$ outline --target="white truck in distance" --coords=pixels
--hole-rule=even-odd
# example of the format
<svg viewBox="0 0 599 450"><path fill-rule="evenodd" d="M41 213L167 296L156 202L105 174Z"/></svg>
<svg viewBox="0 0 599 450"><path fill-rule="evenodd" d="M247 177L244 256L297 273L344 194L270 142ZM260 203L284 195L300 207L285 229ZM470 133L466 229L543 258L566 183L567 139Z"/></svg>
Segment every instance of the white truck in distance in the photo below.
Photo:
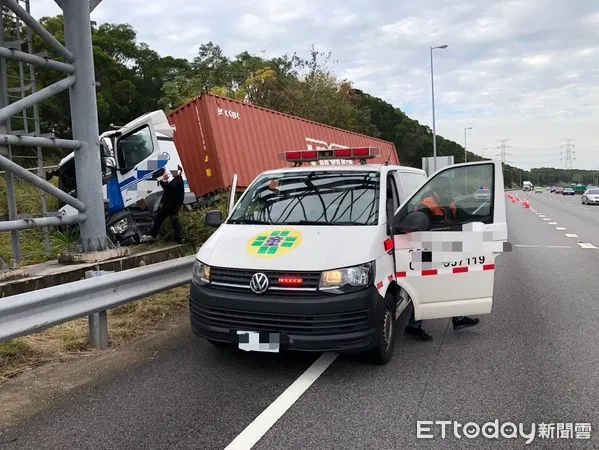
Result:
<svg viewBox="0 0 599 450"><path fill-rule="evenodd" d="M428 181L423 170L395 165L368 165L365 161L376 155L378 148L353 148L351 158L362 160L362 165L316 166L300 164L335 157L335 150L311 152L286 152L286 159L298 167L266 171L258 175L236 202L232 195L228 216L224 218L219 210L207 212L206 224L217 229L199 249L193 269L190 291L190 316L193 333L217 345L234 345L244 350L277 352L287 349L303 351L369 352L376 364L383 364L392 359L396 330L406 324L413 307L415 319L431 319L492 313L495 259L505 248L507 231L502 164L488 161L455 165L438 170ZM465 179L476 180L490 189L490 197L476 198L468 189ZM453 221L436 221L454 210Z"/></svg>
<svg viewBox="0 0 599 450"><path fill-rule="evenodd" d="M523 191L531 191L533 188L533 183L530 181L524 181L523 184Z"/></svg>

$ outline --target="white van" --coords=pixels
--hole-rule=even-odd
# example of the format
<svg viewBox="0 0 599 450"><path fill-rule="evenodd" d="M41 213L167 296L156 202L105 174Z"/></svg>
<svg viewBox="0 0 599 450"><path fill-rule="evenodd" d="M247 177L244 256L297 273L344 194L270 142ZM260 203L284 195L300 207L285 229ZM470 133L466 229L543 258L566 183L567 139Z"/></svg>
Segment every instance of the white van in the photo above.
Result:
<svg viewBox="0 0 599 450"><path fill-rule="evenodd" d="M370 352L375 363L384 364L392 358L398 317L406 321L413 309L415 320L491 313L494 282L494 260L503 250L507 235L503 178L501 164L489 161L444 167L427 180L423 170L394 165L368 165L365 161L379 154L379 149L352 149L352 158L361 160L362 164L330 166L300 165L315 159L335 158L334 150L302 152L286 152L287 160L298 166L263 172L250 185L234 205L224 221L220 211L209 211L205 224L218 228L198 251L190 288L190 318L193 332L215 344L234 344L245 350L278 352L285 349L305 351ZM458 215L453 222L439 222L434 214L443 214L452 208ZM474 196L480 183L490 187L491 197L481 199ZM444 210L431 206L431 196L441 202Z"/></svg>

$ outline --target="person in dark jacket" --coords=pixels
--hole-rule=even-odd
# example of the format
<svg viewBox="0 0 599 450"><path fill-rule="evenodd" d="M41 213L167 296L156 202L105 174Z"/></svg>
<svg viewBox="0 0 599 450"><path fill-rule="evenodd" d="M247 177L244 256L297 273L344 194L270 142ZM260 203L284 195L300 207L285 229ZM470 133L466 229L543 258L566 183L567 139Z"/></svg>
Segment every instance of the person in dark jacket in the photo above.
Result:
<svg viewBox="0 0 599 450"><path fill-rule="evenodd" d="M183 243L183 233L182 226L179 220L178 215L179 211L183 205L185 193L181 166L177 166L179 170L172 180L168 181L169 175L167 171L159 182L164 191L159 208L156 214L151 233L153 240L157 237L163 222L167 217L170 218L174 231L176 243Z"/></svg>

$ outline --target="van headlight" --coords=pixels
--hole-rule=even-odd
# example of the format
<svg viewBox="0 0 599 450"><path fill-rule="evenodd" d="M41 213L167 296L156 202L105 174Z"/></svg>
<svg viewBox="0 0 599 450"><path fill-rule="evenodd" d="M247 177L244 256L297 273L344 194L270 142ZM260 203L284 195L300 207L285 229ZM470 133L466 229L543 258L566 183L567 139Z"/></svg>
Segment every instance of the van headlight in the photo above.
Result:
<svg viewBox="0 0 599 450"><path fill-rule="evenodd" d="M367 263L359 265L331 270L322 272L320 280L319 289L328 291L341 293L353 290L362 289L371 285L373 281L375 263L372 261Z"/></svg>
<svg viewBox="0 0 599 450"><path fill-rule="evenodd" d="M193 267L192 274L192 281L200 285L204 285L210 283L211 270L210 266L207 265L198 260L196 260Z"/></svg>

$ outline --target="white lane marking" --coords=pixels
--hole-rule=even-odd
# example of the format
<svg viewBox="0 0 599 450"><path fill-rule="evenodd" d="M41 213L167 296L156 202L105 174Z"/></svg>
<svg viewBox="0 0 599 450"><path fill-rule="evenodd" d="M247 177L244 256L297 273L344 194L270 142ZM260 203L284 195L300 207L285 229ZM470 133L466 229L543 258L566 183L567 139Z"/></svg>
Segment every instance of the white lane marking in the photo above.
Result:
<svg viewBox="0 0 599 450"><path fill-rule="evenodd" d="M582 248L589 249L596 249L597 247L590 243L580 243L579 241L578 245Z"/></svg>
<svg viewBox="0 0 599 450"><path fill-rule="evenodd" d="M542 219L545 221L549 221L553 219L547 218Z"/></svg>
<svg viewBox="0 0 599 450"><path fill-rule="evenodd" d="M515 247L520 247L533 248L537 248L540 246L536 245L524 245L516 244Z"/></svg>
<svg viewBox="0 0 599 450"><path fill-rule="evenodd" d="M550 225L557 225L557 222L549 222Z"/></svg>
<svg viewBox="0 0 599 450"><path fill-rule="evenodd" d="M322 374L339 355L336 353L324 353L290 386L250 424L225 448L225 450L242 449L251 449L263 436L301 396Z"/></svg>
<svg viewBox="0 0 599 450"><path fill-rule="evenodd" d="M556 227L556 230L559 230L562 231L567 229L564 227Z"/></svg>
<svg viewBox="0 0 599 450"><path fill-rule="evenodd" d="M571 238L576 238L579 236L576 234L566 233L565 236Z"/></svg>
<svg viewBox="0 0 599 450"><path fill-rule="evenodd" d="M540 218L544 218L547 216L543 215L539 215Z"/></svg>
<svg viewBox="0 0 599 450"><path fill-rule="evenodd" d="M573 247L567 246L547 246L547 248L571 248Z"/></svg>

